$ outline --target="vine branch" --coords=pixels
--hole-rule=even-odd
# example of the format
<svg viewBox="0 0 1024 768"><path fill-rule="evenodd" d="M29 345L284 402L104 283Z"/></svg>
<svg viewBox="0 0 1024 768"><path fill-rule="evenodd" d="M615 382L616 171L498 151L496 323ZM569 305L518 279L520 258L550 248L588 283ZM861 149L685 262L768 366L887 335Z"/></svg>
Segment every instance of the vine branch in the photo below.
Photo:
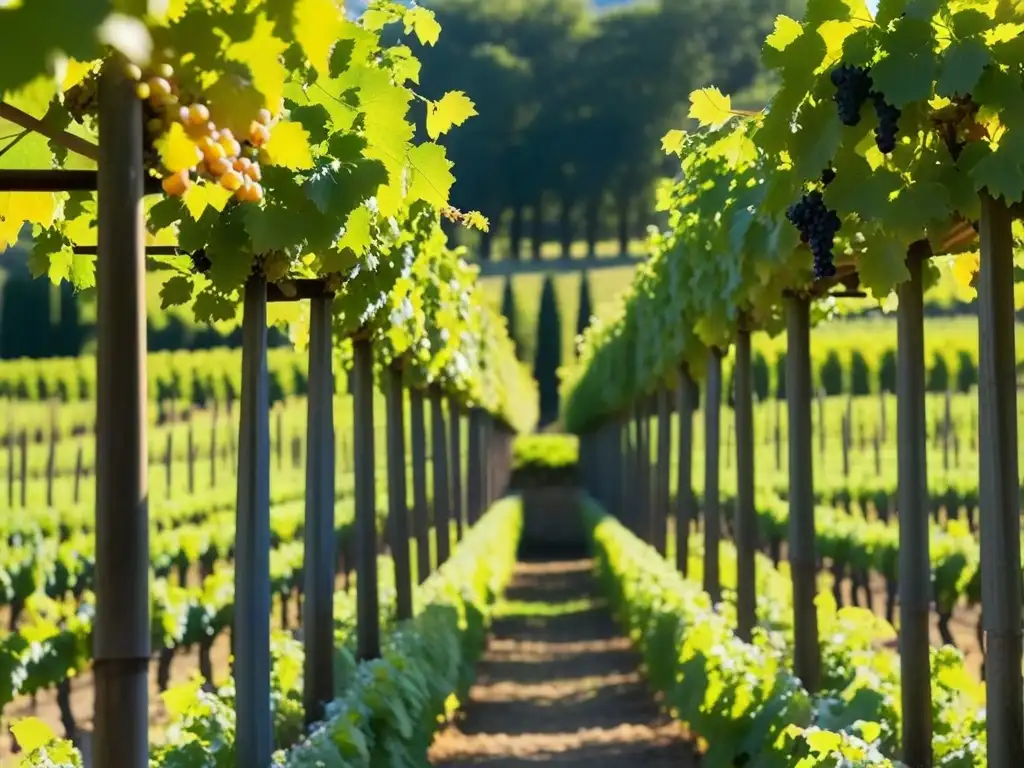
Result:
<svg viewBox="0 0 1024 768"><path fill-rule="evenodd" d="M98 161L98 146L82 138L62 130L56 129L40 120L5 102L0 101L0 119L5 119L21 127L43 135L58 145L94 161Z"/></svg>

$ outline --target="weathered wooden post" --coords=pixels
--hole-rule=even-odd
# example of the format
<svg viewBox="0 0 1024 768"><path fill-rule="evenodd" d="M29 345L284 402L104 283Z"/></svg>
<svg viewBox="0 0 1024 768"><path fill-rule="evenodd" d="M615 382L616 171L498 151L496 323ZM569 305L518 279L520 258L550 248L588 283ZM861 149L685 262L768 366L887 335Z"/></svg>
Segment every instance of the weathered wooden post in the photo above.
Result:
<svg viewBox="0 0 1024 768"><path fill-rule="evenodd" d="M671 410L670 393L667 387L662 386L657 393L657 434L656 485L655 502L652 518L654 526L653 535L653 543L663 557L667 554L667 512L670 495L670 480L671 426Z"/></svg>
<svg viewBox="0 0 1024 768"><path fill-rule="evenodd" d="M462 431L461 406L456 395L451 395L448 399L449 436L450 452L450 499L452 515L455 521L457 541L461 541L464 534L464 515L465 507L463 493L462 454Z"/></svg>
<svg viewBox="0 0 1024 768"><path fill-rule="evenodd" d="M899 494L899 583L903 761L913 768L930 768L932 761L932 721L931 712L929 616L931 599L931 570L929 556L929 517L927 483L927 444L925 434L924 308L922 274L924 254L916 247L911 247L906 261L910 279L898 286L897 414Z"/></svg>
<svg viewBox="0 0 1024 768"><path fill-rule="evenodd" d="M214 402L212 412L210 439L210 454L209 458L210 464L210 488L216 487L217 479L217 447L219 407L215 400Z"/></svg>
<svg viewBox="0 0 1024 768"><path fill-rule="evenodd" d="M26 429L22 429L19 437L20 449L20 508L27 508L27 488L29 480L28 465L28 434Z"/></svg>
<svg viewBox="0 0 1024 768"><path fill-rule="evenodd" d="M789 553L793 583L794 611L794 665L796 673L808 691L815 692L820 688L820 652L815 601L817 571L815 541L812 447L810 335L810 301L806 296L791 294L786 297L787 311L787 396L789 416L789 490L790 494Z"/></svg>
<svg viewBox="0 0 1024 768"><path fill-rule="evenodd" d="M355 540L357 611L357 656L361 661L380 657L380 627L377 560L375 453L373 408L374 392L372 344L364 331L353 338L353 391L355 463Z"/></svg>
<svg viewBox="0 0 1024 768"><path fill-rule="evenodd" d="M722 393L722 352L714 347L708 350L706 396L704 404L705 426L705 459L704 522L705 551L704 556L704 588L716 605L721 601L720 568L720 551L721 525L719 499L720 420Z"/></svg>
<svg viewBox="0 0 1024 768"><path fill-rule="evenodd" d="M688 573L688 553L690 528L696 517L696 500L693 493L692 474L694 430L693 423L697 386L690 374L688 365L682 364L680 370L680 379L677 389L679 431L678 435L676 521L676 567L685 577Z"/></svg>
<svg viewBox="0 0 1024 768"><path fill-rule="evenodd" d="M334 524L335 476L334 471L334 389L332 327L332 296L311 298L309 345L307 415L306 489L304 537L303 641L305 650L303 699L307 726L323 719L325 706L333 696L335 543Z"/></svg>
<svg viewBox="0 0 1024 768"><path fill-rule="evenodd" d="M1014 285L1012 218L1008 207L983 192L980 223L981 255L978 282L979 312L979 438L982 602L986 652L987 765L991 768L1014 768L1024 764L1024 698L1020 668L1022 652L1021 610L1022 603L1016 395Z"/></svg>
<svg viewBox="0 0 1024 768"><path fill-rule="evenodd" d="M484 412L478 407L473 407L469 414L467 457L467 514L469 525L474 525L479 519L483 511L483 473L485 464L483 454L483 426Z"/></svg>
<svg viewBox="0 0 1024 768"><path fill-rule="evenodd" d="M407 504L404 402L403 374L400 362L393 362L387 369L386 406L387 410L387 429L389 529L396 584L396 615L399 620L410 619L413 613L409 523L409 510Z"/></svg>
<svg viewBox="0 0 1024 768"><path fill-rule="evenodd" d="M194 495L195 491L195 454L194 431L194 426L191 413L187 425L187 485L189 496Z"/></svg>
<svg viewBox="0 0 1024 768"><path fill-rule="evenodd" d="M105 65L99 81L98 254L96 266L97 300L96 558L95 582L96 604L93 645L95 691L92 765L144 768L148 767L148 664L150 657L150 626L146 358L145 266L143 209L142 104L135 92L135 84L123 75L123 62L111 61Z"/></svg>
<svg viewBox="0 0 1024 768"><path fill-rule="evenodd" d="M735 369L735 396L737 499L735 530L737 549L737 634L743 641L750 642L756 621L756 576L757 520L755 506L753 398L751 347L751 335L747 328L741 327L737 333Z"/></svg>
<svg viewBox="0 0 1024 768"><path fill-rule="evenodd" d="M449 559L450 553L451 518L451 503L449 493L448 444L443 405L443 396L439 385L434 384L429 391L429 397L431 408L432 463L434 496L433 501L437 567L441 566Z"/></svg>
<svg viewBox="0 0 1024 768"><path fill-rule="evenodd" d="M417 579L420 584L429 577L431 571L430 532L429 508L427 492L426 449L426 434L424 396L423 389L410 389L410 431L413 486L413 517L417 548Z"/></svg>
<svg viewBox="0 0 1024 768"><path fill-rule="evenodd" d="M270 466L269 393L267 366L267 282L260 272L251 276L245 286L242 334L242 377L238 449L238 499L236 519L235 606L233 634L237 724L236 765L240 768L268 768L273 749L273 737L270 692L270 629L271 599L269 553L270 548L269 481Z"/></svg>

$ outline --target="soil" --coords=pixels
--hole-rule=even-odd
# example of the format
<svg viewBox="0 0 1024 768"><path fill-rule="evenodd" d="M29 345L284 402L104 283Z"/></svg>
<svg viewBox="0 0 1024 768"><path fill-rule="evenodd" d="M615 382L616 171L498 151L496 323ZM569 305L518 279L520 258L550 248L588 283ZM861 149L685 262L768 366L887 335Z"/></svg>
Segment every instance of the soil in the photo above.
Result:
<svg viewBox="0 0 1024 768"><path fill-rule="evenodd" d="M541 762L553 766L604 768L630 766L687 768L698 764L683 728L662 712L638 671L640 659L616 627L603 600L599 599L589 560L520 562L506 598L508 607L496 621L467 702L452 724L438 735L430 751L431 763L437 767L486 766L493 768L514 768Z"/></svg>

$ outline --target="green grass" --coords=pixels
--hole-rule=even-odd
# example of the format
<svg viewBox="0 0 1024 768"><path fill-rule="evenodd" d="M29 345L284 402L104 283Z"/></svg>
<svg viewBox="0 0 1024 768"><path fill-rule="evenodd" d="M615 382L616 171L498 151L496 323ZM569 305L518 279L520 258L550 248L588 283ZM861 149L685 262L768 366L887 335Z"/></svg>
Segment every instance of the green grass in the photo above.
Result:
<svg viewBox="0 0 1024 768"><path fill-rule="evenodd" d="M593 598L581 598L573 600L558 602L502 600L497 603L494 610L495 618L525 617L530 618L550 618L581 614L594 610L598 604Z"/></svg>

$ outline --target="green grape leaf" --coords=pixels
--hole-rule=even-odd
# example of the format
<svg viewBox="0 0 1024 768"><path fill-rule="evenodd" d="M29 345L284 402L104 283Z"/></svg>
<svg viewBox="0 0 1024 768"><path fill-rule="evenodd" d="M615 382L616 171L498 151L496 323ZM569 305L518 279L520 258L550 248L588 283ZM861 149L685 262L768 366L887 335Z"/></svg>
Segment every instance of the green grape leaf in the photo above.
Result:
<svg viewBox="0 0 1024 768"><path fill-rule="evenodd" d="M287 70L282 61L283 55L289 44L276 36L274 30L274 24L262 13L257 16L252 36L246 42L236 42L229 46L226 52L227 58L245 65L251 73L253 85L263 97L263 104L273 112L278 111L283 103L285 82L287 78ZM246 130L238 135L248 135L248 124ZM250 119L256 115L252 112Z"/></svg>
<svg viewBox="0 0 1024 768"><path fill-rule="evenodd" d="M69 271L69 278L76 291L86 290L95 287L96 283L96 256L88 254L74 254L71 263Z"/></svg>
<svg viewBox="0 0 1024 768"><path fill-rule="evenodd" d="M767 67L774 68L784 63L784 58L777 56L803 34L803 28L800 22L781 14L776 17L773 32L766 38L762 52L762 59Z"/></svg>
<svg viewBox="0 0 1024 768"><path fill-rule="evenodd" d="M303 170L312 168L314 164L309 142L310 138L305 128L299 122L280 122L272 128L270 138L260 151L265 163L281 166L295 170Z"/></svg>
<svg viewBox="0 0 1024 768"><path fill-rule="evenodd" d="M921 237L925 228L930 224L937 221L945 221L950 212L950 200L948 190L939 182L917 182L901 189L896 197L891 201L887 222L887 231L903 237L905 241L912 241Z"/></svg>
<svg viewBox="0 0 1024 768"><path fill-rule="evenodd" d="M328 139L332 135L329 129L330 115L326 108L320 104L289 104L289 119L301 125L305 129L310 144L320 144Z"/></svg>
<svg viewBox="0 0 1024 768"><path fill-rule="evenodd" d="M379 186L388 182L387 172L379 161L370 160L347 164L337 163L320 168L305 181L304 188L310 199L321 212L340 216L354 209L374 193Z"/></svg>
<svg viewBox="0 0 1024 768"><path fill-rule="evenodd" d="M447 159L444 147L429 142L412 148L408 154L410 166L412 170L408 193L410 198L423 200L438 209L444 208L448 203L450 190L455 180L451 171L453 164Z"/></svg>
<svg viewBox="0 0 1024 768"><path fill-rule="evenodd" d="M17 244L19 235L26 222L47 227L52 225L57 209L56 197L51 193L0 192L0 254L6 247Z"/></svg>
<svg viewBox="0 0 1024 768"><path fill-rule="evenodd" d="M872 67L871 74L875 90L883 93L887 102L899 109L914 101L922 101L931 98L936 71L936 59L932 51L933 41L930 23L905 18L898 22L886 41L886 49L890 52Z"/></svg>
<svg viewBox="0 0 1024 768"><path fill-rule="evenodd" d="M936 85L936 91L939 95L948 97L969 95L975 88L991 57L983 42L971 38L954 42L945 52L938 81Z"/></svg>
<svg viewBox="0 0 1024 768"><path fill-rule="evenodd" d="M905 262L906 258L906 247L902 242L889 239L872 240L866 251L860 258L858 264L858 272L861 284L870 291L877 299L881 299L891 292L895 286L909 278Z"/></svg>
<svg viewBox="0 0 1024 768"><path fill-rule="evenodd" d="M361 206L352 211L347 218L345 229L337 244L339 250L349 249L358 256L363 256L369 248L373 240L372 230L373 214L367 207Z"/></svg>
<svg viewBox="0 0 1024 768"><path fill-rule="evenodd" d="M438 42L441 31L441 26L436 20L433 11L421 6L416 6L406 12L403 20L406 34L414 31L421 44L433 46Z"/></svg>
<svg viewBox="0 0 1024 768"><path fill-rule="evenodd" d="M662 139L662 149L667 154L672 154L681 155L687 135L685 131L679 130L670 130Z"/></svg>
<svg viewBox="0 0 1024 768"><path fill-rule="evenodd" d="M1021 201L1024 190L1024 168L1021 161L1022 155L1019 148L1015 148L1011 142L1003 142L995 151L991 150L987 144L981 145L984 149L978 151L984 155L974 165L970 173L977 191L986 190L995 198L1003 197L1007 203L1016 203Z"/></svg>
<svg viewBox="0 0 1024 768"><path fill-rule="evenodd" d="M428 102L426 124L428 136L433 140L446 133L453 127L462 125L469 118L478 114L471 99L463 91L449 91L437 102Z"/></svg>
<svg viewBox="0 0 1024 768"><path fill-rule="evenodd" d="M824 200L831 207L843 215L856 214L865 220L874 220L884 217L890 199L903 184L899 174L884 168L879 168L872 171L867 162L857 155L845 157L843 164L838 167L836 177L824 192Z"/></svg>
<svg viewBox="0 0 1024 768"><path fill-rule="evenodd" d="M793 157L794 167L798 175L808 180L818 178L835 155L841 143L843 127L839 120L834 103L824 100L813 106L806 104L799 114L799 127L794 143L799 150Z"/></svg>
<svg viewBox="0 0 1024 768"><path fill-rule="evenodd" d="M184 305L191 301L194 284L190 278L184 275L175 275L164 282L160 289L161 309L167 309L171 307Z"/></svg>
<svg viewBox="0 0 1024 768"><path fill-rule="evenodd" d="M217 211L222 211L234 194L220 185L205 182L191 184L182 197L182 201L192 218L198 221L208 206Z"/></svg>
<svg viewBox="0 0 1024 768"><path fill-rule="evenodd" d="M248 135L251 122L261 108L265 107L265 98L249 81L237 72L229 72L223 74L205 90L206 103L210 111L212 121L222 128L229 128L239 140Z"/></svg>
<svg viewBox="0 0 1024 768"><path fill-rule="evenodd" d="M296 40L303 48L310 63L319 73L327 74L329 70L331 53L345 26L346 21L342 9L335 0L296 0L293 13L293 28Z"/></svg>
<svg viewBox="0 0 1024 768"><path fill-rule="evenodd" d="M199 292L196 296L193 308L196 319L201 322L231 321L239 315L239 305L234 295L222 293L212 286L208 286Z"/></svg>

